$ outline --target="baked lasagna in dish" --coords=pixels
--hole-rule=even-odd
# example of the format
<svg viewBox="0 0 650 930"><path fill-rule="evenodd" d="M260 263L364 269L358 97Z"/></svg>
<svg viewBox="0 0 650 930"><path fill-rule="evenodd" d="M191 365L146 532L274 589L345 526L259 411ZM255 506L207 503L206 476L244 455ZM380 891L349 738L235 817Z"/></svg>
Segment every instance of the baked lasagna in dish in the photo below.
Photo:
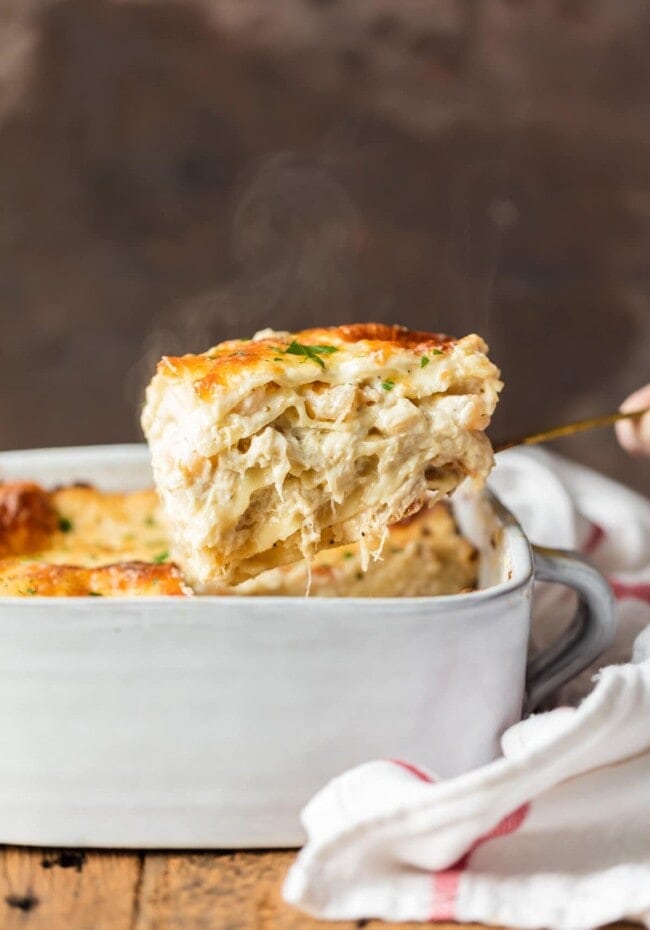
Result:
<svg viewBox="0 0 650 930"><path fill-rule="evenodd" d="M0 596L55 597L187 596L193 593L178 567L170 561L169 546L156 493L153 489L126 493L108 493L89 486L72 485L49 492L37 484L23 481L0 484ZM441 502L391 527L381 559L363 571L360 547L356 544L317 553L312 566L311 596L405 597L459 593L477 586L478 551L460 534L447 502ZM305 595L308 579L304 561L268 571L234 588L223 588L222 594L256 596Z"/></svg>
<svg viewBox="0 0 650 930"><path fill-rule="evenodd" d="M323 597L414 597L447 595L467 592L477 587L479 551L459 531L447 502L441 501L429 508L425 507L416 514L391 526L380 559L371 560L364 572L360 547L356 544L319 551L309 568L304 560L270 570L237 586L230 593L255 596L304 596L310 581L310 596Z"/></svg>
<svg viewBox="0 0 650 930"><path fill-rule="evenodd" d="M153 490L123 494L101 492L92 487L73 485L49 492L37 484L23 481L0 484L0 596L169 596L191 594L179 569L169 561L168 546L160 518L157 497Z"/></svg>
<svg viewBox="0 0 650 930"><path fill-rule="evenodd" d="M192 588L203 593L217 592L285 564L310 559L321 550L360 541L363 570L369 550L379 553L388 527L453 490L467 476L483 480L493 465L492 449L484 431L495 408L501 384L498 370L487 356L487 346L477 334L459 339L379 324L358 324L288 333L265 330L250 340L227 341L201 354L162 358L147 393L142 422L151 452L155 480L169 529L171 552Z"/></svg>

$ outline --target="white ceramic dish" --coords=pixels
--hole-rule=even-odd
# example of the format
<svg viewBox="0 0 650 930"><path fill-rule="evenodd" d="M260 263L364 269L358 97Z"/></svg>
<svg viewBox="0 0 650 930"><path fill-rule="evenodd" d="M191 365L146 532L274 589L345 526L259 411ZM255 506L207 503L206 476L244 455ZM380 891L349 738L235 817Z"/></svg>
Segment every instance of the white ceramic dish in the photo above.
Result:
<svg viewBox="0 0 650 930"><path fill-rule="evenodd" d="M614 618L609 588L597 572L574 554L532 549L515 520L489 494L477 499L461 492L455 503L463 528L481 541L484 590L449 597L392 599L215 598L175 599L0 599L0 842L48 845L191 848L294 846L302 841L298 810L330 777L355 764L378 757L400 757L426 765L446 777L495 758L501 732L520 716L524 697L532 588L535 576L574 586L583 600L571 629L528 667L528 701L531 705L589 664L612 639ZM0 453L0 476L33 478L47 485L83 479L114 490L141 487L151 482L146 449L138 445Z"/></svg>

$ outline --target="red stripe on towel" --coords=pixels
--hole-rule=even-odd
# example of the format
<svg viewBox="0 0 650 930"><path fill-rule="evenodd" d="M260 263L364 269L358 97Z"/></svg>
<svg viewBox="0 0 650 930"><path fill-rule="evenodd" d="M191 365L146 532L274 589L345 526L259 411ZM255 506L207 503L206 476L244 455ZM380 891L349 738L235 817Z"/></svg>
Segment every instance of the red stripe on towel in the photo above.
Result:
<svg viewBox="0 0 650 930"><path fill-rule="evenodd" d="M433 874L433 905L428 919L432 921L457 920L456 909L460 882L463 872L467 869L472 853L479 847L489 841L512 833L519 829L524 822L531 806L527 803L506 816L490 831L485 836L479 837L468 851L450 868Z"/></svg>
<svg viewBox="0 0 650 930"><path fill-rule="evenodd" d="M435 873L433 877L434 882L433 889L434 901L428 920L433 921L440 921L455 920L455 911L459 888L460 878L464 869L464 865L458 868Z"/></svg>
<svg viewBox="0 0 650 930"><path fill-rule="evenodd" d="M641 600L650 605L650 583L646 582L632 583L628 583L610 578L609 582L617 600L632 599L630 598Z"/></svg>
<svg viewBox="0 0 650 930"><path fill-rule="evenodd" d="M413 775L419 780L430 784L434 783L434 779L425 771L410 763L397 759L388 759L387 761L398 766Z"/></svg>
<svg viewBox="0 0 650 930"><path fill-rule="evenodd" d="M606 535L605 531L603 527L591 521L589 534L582 548L583 554L591 554L601 543L604 539Z"/></svg>

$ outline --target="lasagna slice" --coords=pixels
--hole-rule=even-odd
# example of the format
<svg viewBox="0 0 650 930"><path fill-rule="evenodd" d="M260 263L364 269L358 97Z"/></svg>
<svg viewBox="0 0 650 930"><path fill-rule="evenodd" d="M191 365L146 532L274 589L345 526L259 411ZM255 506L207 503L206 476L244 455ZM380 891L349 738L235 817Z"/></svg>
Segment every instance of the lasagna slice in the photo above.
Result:
<svg viewBox="0 0 650 930"><path fill-rule="evenodd" d="M484 480L494 461L485 433L502 383L482 339L475 334L458 339L379 324L359 324L289 333L264 330L252 340L227 341L201 354L162 358L147 393L142 422L151 452L154 475L170 533L172 555L195 590L216 592L274 567L310 557L319 550L358 541L378 548L387 527L455 488L467 476Z"/></svg>

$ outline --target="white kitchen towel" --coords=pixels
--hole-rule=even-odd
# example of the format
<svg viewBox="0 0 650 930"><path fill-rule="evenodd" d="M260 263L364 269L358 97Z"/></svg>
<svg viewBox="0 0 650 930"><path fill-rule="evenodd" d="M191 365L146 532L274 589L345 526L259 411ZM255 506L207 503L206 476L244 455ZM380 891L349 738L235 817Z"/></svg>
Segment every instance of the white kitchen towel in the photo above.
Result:
<svg viewBox="0 0 650 930"><path fill-rule="evenodd" d="M518 516L532 541L582 548L608 576L617 598L619 634L593 684L593 672L563 691L562 699L580 703L533 716L509 729L502 738L503 758L474 771L445 781L417 766L417 760L372 761L334 779L305 808L302 819L309 839L286 879L284 899L315 915L330 919L451 920L557 930L587 930L624 917L650 924L650 502L587 469L540 451L515 450L500 457L493 484L504 501ZM541 642L550 619L555 627L562 600L550 594L540 600L536 626Z"/></svg>

